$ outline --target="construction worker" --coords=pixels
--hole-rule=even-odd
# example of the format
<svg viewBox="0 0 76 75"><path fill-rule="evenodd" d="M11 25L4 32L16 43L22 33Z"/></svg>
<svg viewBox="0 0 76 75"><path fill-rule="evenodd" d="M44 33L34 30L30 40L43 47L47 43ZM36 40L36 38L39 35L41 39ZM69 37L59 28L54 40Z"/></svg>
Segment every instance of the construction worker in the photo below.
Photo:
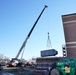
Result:
<svg viewBox="0 0 76 75"><path fill-rule="evenodd" d="M70 67L68 63L66 63L65 66L64 70L65 68L65 71L66 75L70 75Z"/></svg>

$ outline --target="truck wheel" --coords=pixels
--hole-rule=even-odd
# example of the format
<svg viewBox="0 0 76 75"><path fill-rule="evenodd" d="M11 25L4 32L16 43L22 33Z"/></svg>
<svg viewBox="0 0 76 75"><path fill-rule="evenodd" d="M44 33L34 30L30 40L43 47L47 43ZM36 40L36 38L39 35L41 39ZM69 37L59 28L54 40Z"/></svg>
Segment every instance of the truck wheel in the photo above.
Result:
<svg viewBox="0 0 76 75"><path fill-rule="evenodd" d="M50 75L60 75L59 71L57 69L53 69L52 68L51 73Z"/></svg>

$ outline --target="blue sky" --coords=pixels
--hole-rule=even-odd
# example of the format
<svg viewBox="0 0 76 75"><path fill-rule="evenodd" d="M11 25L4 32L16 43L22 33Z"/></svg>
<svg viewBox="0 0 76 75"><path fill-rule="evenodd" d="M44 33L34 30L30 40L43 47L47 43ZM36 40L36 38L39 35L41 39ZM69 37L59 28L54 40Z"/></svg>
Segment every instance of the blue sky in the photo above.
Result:
<svg viewBox="0 0 76 75"><path fill-rule="evenodd" d="M25 50L23 58L28 59L32 58L33 57L40 57L40 51L43 50L47 49L47 34L48 30L50 34L50 39L52 44L52 48L56 49L59 53L58 56L62 56L62 45L65 44L65 41L63 28L62 19L62 15L74 13L76 13L76 1L74 0L0 0L0 54L2 54L7 57L12 58L16 57L17 54L23 42L28 34L30 30L40 13L44 7L45 3L48 7L44 12L38 22L35 28L28 41L27 42L26 47L25 45Z"/></svg>

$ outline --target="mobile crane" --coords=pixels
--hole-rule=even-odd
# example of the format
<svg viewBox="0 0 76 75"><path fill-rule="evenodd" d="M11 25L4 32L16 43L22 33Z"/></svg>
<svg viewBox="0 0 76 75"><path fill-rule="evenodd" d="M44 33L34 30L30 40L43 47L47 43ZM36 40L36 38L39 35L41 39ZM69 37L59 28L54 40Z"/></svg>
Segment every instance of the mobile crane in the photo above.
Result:
<svg viewBox="0 0 76 75"><path fill-rule="evenodd" d="M27 42L27 41L29 38L36 25L39 20L45 9L45 8L49 7L45 5L43 9L35 22L33 26L28 34L21 47L15 58L12 58L11 63L13 62L14 64L11 64L14 65L15 63L15 66L17 62L17 64L19 63L19 59L18 58L20 54L25 46ZM15 62L15 61L16 61L16 62Z"/></svg>

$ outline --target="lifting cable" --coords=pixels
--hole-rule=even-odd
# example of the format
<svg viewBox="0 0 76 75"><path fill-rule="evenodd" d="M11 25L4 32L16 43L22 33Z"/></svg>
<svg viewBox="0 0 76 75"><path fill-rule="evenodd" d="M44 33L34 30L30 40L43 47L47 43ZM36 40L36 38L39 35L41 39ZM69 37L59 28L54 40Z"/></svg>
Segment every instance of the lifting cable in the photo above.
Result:
<svg viewBox="0 0 76 75"><path fill-rule="evenodd" d="M49 33L48 31L48 35L47 44L47 48L51 48L50 47L52 48L51 40L50 39Z"/></svg>
<svg viewBox="0 0 76 75"><path fill-rule="evenodd" d="M47 29L48 38L47 39L47 48L52 48L52 44L50 39L49 30L50 27L49 24L48 25L49 21L48 10L47 12L47 24L48 24Z"/></svg>

